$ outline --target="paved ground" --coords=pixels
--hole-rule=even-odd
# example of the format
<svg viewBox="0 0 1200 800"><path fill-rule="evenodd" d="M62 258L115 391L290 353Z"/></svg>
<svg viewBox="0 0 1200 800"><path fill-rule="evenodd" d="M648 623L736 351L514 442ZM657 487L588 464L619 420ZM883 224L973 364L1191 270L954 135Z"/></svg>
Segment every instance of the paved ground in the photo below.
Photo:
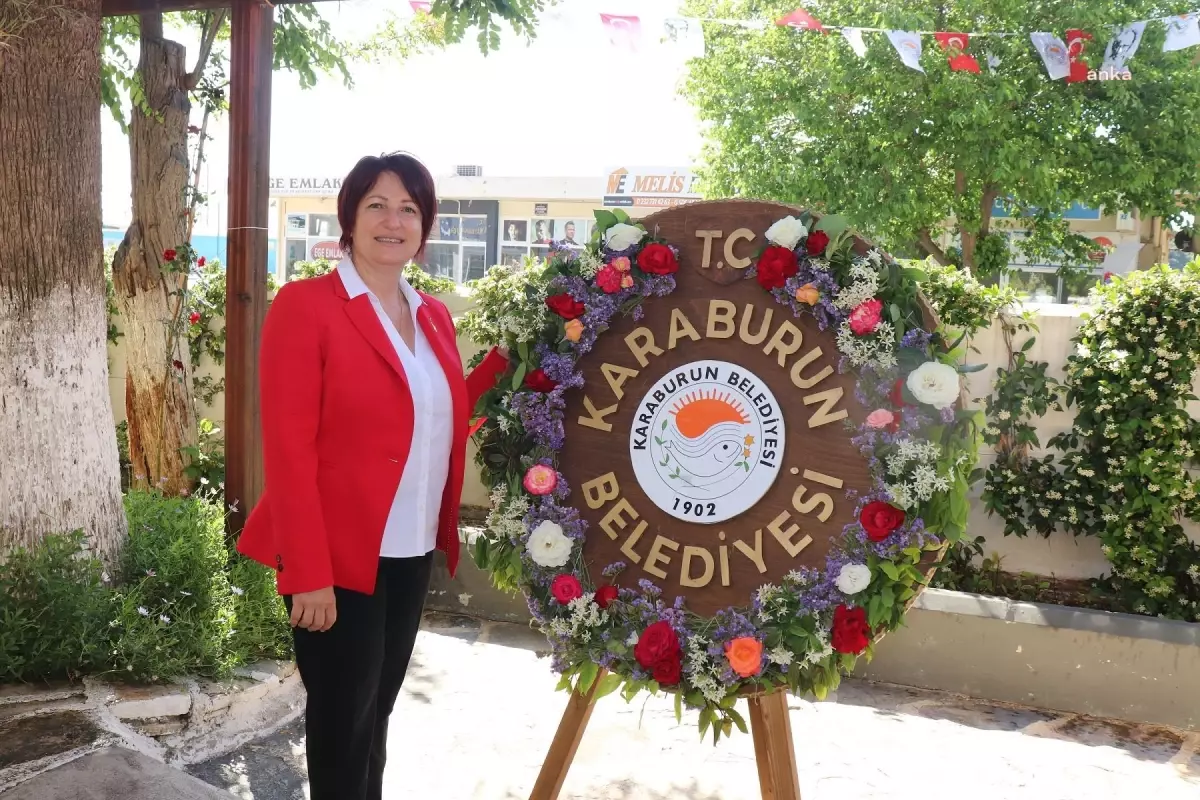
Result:
<svg viewBox="0 0 1200 800"><path fill-rule="evenodd" d="M842 685L836 701L816 704L793 698L790 703L803 800L1045 800L1197 800L1200 796L1200 736L985 704L951 696L853 682ZM555 691L548 661L537 656L543 640L520 627L430 614L392 722L386 795L389 800L521 800L527 799L567 697ZM562 800L760 800L750 737L739 734L715 747L699 740L693 717L677 725L670 701L661 698L627 704L611 695L598 704L562 794ZM302 722L272 737L192 769L193 774L245 800L302 800L305 796Z"/></svg>

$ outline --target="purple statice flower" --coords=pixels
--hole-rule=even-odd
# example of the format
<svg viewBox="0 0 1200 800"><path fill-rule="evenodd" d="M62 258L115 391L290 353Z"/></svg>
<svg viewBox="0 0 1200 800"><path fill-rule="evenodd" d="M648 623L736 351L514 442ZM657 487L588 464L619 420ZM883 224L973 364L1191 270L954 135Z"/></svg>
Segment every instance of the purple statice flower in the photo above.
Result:
<svg viewBox="0 0 1200 800"><path fill-rule="evenodd" d="M556 452L562 449L565 439L563 419L566 402L563 396L566 387L560 386L548 393L534 392L517 392L513 394L510 404L511 410L520 422L527 435L531 437L537 445Z"/></svg>
<svg viewBox="0 0 1200 800"><path fill-rule="evenodd" d="M602 574L603 576L611 579L627 568L626 562L620 561L611 563L603 569Z"/></svg>
<svg viewBox="0 0 1200 800"><path fill-rule="evenodd" d="M582 278L577 276L559 275L551 280L547 288L547 297L566 292L577 301L587 303L589 292L588 283Z"/></svg>
<svg viewBox="0 0 1200 800"><path fill-rule="evenodd" d="M643 305L639 304L633 310L632 316L635 321L640 321L644 318L645 310Z"/></svg>
<svg viewBox="0 0 1200 800"><path fill-rule="evenodd" d="M925 331L919 328L915 328L906 332L902 338L901 343L901 347L921 350L925 350L928 346L931 339L931 335Z"/></svg>
<svg viewBox="0 0 1200 800"><path fill-rule="evenodd" d="M557 353L543 342L535 346L535 355L540 366L549 378L563 387L573 387L582 386L584 382L583 374L575 370L576 359L572 353Z"/></svg>
<svg viewBox="0 0 1200 800"><path fill-rule="evenodd" d="M954 422L956 414L956 410L952 405L944 408L939 411L941 421L946 424L949 424Z"/></svg>

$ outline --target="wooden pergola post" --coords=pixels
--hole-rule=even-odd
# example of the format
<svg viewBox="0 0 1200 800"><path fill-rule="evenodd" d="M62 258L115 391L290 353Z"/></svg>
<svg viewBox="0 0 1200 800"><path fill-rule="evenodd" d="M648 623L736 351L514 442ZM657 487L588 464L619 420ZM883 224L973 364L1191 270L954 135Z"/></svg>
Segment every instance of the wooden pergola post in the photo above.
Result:
<svg viewBox="0 0 1200 800"><path fill-rule="evenodd" d="M233 0L231 27L230 159L228 184L229 204L227 252L225 431L225 497L230 509L226 530L232 535L241 532L246 516L263 492L263 479L258 388L258 353L267 302L267 272L269 225L269 179L274 10L265 0Z"/></svg>

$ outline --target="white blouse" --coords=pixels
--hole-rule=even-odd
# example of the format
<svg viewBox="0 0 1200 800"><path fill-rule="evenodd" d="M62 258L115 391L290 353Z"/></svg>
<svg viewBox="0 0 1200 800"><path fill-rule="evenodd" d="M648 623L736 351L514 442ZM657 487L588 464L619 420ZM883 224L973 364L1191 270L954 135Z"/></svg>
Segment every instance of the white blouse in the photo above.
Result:
<svg viewBox="0 0 1200 800"><path fill-rule="evenodd" d="M444 488L447 481L452 440L453 405L449 384L442 366L417 320L417 309L423 303L420 296L402 276L398 282L410 308L415 332L414 351L408 348L377 297L366 285L349 259L343 259L337 268L347 293L353 298L366 293L401 362L412 395L414 410L414 428L410 449L385 527L379 556L393 558L422 556L435 549L439 515Z"/></svg>

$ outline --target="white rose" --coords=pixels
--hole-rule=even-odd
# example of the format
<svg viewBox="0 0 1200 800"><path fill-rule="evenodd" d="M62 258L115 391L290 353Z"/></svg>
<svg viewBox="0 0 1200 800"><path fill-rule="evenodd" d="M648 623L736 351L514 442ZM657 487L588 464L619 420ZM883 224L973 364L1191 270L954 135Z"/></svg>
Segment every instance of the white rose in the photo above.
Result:
<svg viewBox="0 0 1200 800"><path fill-rule="evenodd" d="M910 391L918 401L940 409L952 406L959 397L960 390L959 373L951 366L937 362L925 362L909 374L906 383Z"/></svg>
<svg viewBox="0 0 1200 800"><path fill-rule="evenodd" d="M553 568L563 566L568 562L573 546L572 540L565 535L561 526L551 520L545 520L534 529L527 542L526 547L533 561L543 567Z"/></svg>
<svg viewBox="0 0 1200 800"><path fill-rule="evenodd" d="M609 228L605 234L605 246L609 249L615 251L623 251L640 242L646 234L644 230L636 226L624 223L618 223Z"/></svg>
<svg viewBox="0 0 1200 800"><path fill-rule="evenodd" d="M871 573L868 566L860 564L847 564L842 567L836 580L837 587L843 594L854 595L864 590L869 586L871 579Z"/></svg>
<svg viewBox="0 0 1200 800"><path fill-rule="evenodd" d="M766 238L773 244L791 250L795 249L800 240L807 235L808 231L805 225L800 220L790 216L775 222L766 232Z"/></svg>

